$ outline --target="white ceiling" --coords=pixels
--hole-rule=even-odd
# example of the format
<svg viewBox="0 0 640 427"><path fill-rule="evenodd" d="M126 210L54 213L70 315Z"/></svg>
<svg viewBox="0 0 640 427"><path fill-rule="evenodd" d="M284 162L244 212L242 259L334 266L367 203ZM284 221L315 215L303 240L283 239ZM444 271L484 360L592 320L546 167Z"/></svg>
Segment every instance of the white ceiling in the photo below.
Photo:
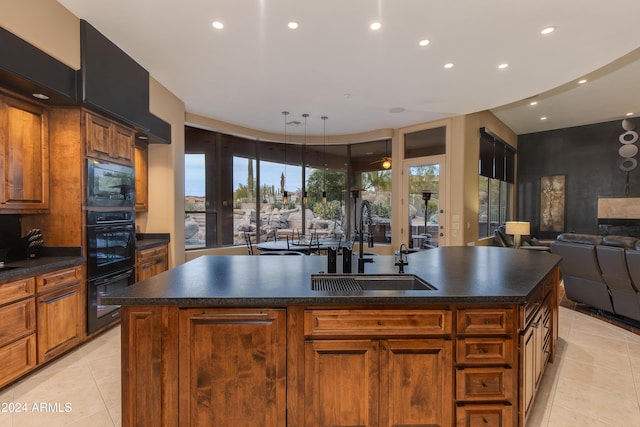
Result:
<svg viewBox="0 0 640 427"><path fill-rule="evenodd" d="M385 128L396 128L489 109L518 134L625 118L628 111L640 116L640 1L634 0L386 0L57 0L75 15L88 21L149 71L154 78L185 102L186 111L262 131L283 133L283 111L290 111L288 121L303 121L302 114L308 112L308 134L323 134L322 116L327 115L326 134L350 134ZM545 37L539 32L551 24L558 29ZM373 20L383 23L379 32L368 29ZM211 24L215 19L224 23L225 29L215 30ZM300 23L297 31L286 28L291 19ZM425 48L417 44L423 38L431 40ZM538 105L530 107L529 98L538 97ZM507 69L497 69L500 63L509 63ZM588 78L586 83L578 86L577 79ZM443 68L448 61L455 65L450 69ZM304 133L302 127L287 132ZM400 113L389 112L395 108L405 109Z"/></svg>

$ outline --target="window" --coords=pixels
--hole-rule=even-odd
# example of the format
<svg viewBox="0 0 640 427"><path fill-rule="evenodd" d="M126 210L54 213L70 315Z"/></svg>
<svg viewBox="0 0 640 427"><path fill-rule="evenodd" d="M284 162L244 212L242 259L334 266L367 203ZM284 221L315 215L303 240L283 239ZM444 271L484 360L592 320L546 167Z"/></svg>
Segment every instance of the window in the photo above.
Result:
<svg viewBox="0 0 640 427"><path fill-rule="evenodd" d="M185 149L185 248L190 249L202 248L215 245L217 237L216 183L215 167L217 158L215 135L198 129L187 128L185 136L192 142Z"/></svg>
<svg viewBox="0 0 640 427"><path fill-rule="evenodd" d="M357 180L350 174L350 144L300 145L258 141L187 127L185 133L185 244L188 249L244 244L244 233L249 233L253 242L310 236L348 239L350 189ZM366 179L367 188L376 200L374 204L380 217L390 217L390 171L370 171L378 169L367 156L355 159L365 163L370 174ZM382 140L382 151L375 157L378 162L384 154L386 142ZM288 203L282 203L285 189L288 194ZM323 203L322 193L326 193L326 203ZM305 191L308 198L303 206ZM378 184L381 179L386 186ZM384 232L379 235L384 239Z"/></svg>
<svg viewBox="0 0 640 427"><path fill-rule="evenodd" d="M185 158L185 243L187 249L201 248L206 246L206 203L205 190L206 186L205 165L205 153L192 154L186 153Z"/></svg>
<svg viewBox="0 0 640 427"><path fill-rule="evenodd" d="M509 220L509 212L511 185L513 185L515 172L515 150L485 128L480 128L479 179L479 238L492 236L495 229Z"/></svg>

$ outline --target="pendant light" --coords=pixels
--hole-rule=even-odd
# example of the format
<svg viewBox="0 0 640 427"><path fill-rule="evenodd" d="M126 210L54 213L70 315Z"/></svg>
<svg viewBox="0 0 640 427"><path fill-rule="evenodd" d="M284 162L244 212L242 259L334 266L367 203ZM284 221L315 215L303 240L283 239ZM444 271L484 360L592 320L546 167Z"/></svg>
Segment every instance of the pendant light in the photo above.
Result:
<svg viewBox="0 0 640 427"><path fill-rule="evenodd" d="M305 155L306 151L307 137L307 119L309 116L308 112L301 115L304 117L304 136L303 157L303 162ZM306 180L303 180L303 185L304 189L303 194L303 198L302 202L303 206L306 206L308 202L308 193L306 189Z"/></svg>
<svg viewBox="0 0 640 427"><path fill-rule="evenodd" d="M326 116L322 116L321 118L323 121L323 137L324 159L324 168L325 166L323 177L322 204L327 205L326 178L327 165L326 156L326 120L329 118Z"/></svg>
<svg viewBox="0 0 640 427"><path fill-rule="evenodd" d="M286 189L286 174L287 160L286 156L287 146L287 128L286 130L287 122L287 117L289 113L288 111L283 111L282 113L284 117L284 173L283 190L283 194L282 203L283 207L288 204L289 200L288 197L288 193Z"/></svg>

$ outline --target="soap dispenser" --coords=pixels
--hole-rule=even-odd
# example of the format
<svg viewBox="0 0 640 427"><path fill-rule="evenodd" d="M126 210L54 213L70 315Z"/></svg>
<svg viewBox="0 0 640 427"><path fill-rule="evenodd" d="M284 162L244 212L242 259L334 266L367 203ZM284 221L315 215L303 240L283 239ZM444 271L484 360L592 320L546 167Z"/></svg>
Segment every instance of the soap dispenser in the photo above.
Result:
<svg viewBox="0 0 640 427"><path fill-rule="evenodd" d="M352 247L344 247L342 250L342 272L345 273L351 273L352 271Z"/></svg>
<svg viewBox="0 0 640 427"><path fill-rule="evenodd" d="M336 273L337 269L337 248L333 247L329 247L327 251L327 264L328 262L327 269L328 273Z"/></svg>

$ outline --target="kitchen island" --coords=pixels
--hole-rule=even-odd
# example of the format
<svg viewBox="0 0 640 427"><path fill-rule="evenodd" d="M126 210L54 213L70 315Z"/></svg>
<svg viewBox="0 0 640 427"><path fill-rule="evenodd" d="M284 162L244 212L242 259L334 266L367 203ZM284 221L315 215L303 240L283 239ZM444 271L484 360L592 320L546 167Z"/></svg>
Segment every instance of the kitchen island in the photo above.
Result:
<svg viewBox="0 0 640 427"><path fill-rule="evenodd" d="M557 330L559 257L553 254L492 247L446 247L410 254L403 274L430 285L421 289L393 289L394 275L399 273L393 257L379 256L365 266L366 275L388 279L377 289L328 291L312 290L311 277L329 277L325 256L215 256L199 258L104 298L104 303L122 305L122 337L123 425L310 426L390 426L394 425L491 426L523 426L547 362L553 361Z"/></svg>

